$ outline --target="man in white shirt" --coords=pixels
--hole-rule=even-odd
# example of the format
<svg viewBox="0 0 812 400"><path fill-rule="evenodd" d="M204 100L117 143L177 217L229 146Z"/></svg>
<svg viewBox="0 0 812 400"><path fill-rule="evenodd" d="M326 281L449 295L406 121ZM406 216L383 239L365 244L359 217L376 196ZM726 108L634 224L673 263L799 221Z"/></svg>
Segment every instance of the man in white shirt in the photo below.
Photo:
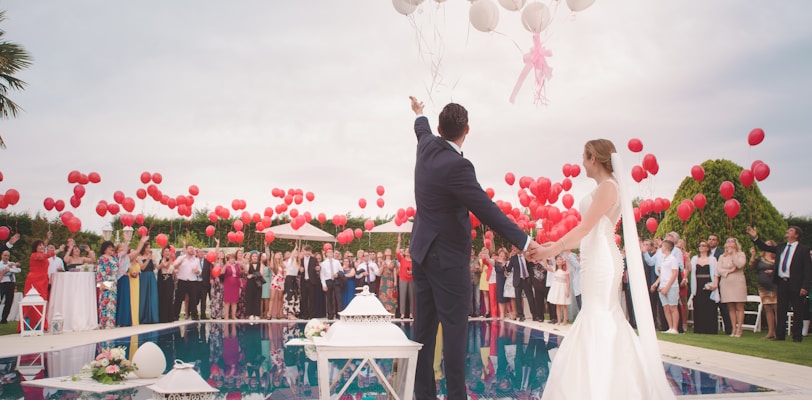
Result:
<svg viewBox="0 0 812 400"><path fill-rule="evenodd" d="M177 258L173 265L177 273L177 286L175 292L175 298L173 314L173 321L177 321L178 319L182 303L187 295L189 296L189 308L192 320L199 320L199 316L197 308L198 298L198 292L196 289L196 282L198 282L198 278L202 271L200 261L196 255L194 246L188 244L184 256Z"/></svg>
<svg viewBox="0 0 812 400"><path fill-rule="evenodd" d="M324 252L325 258L321 264L321 268L319 272L322 289L325 294L326 310L328 319L335 319L339 310L342 299L342 293L335 283L337 275L342 268L341 263L337 260L333 258L333 250L329 249Z"/></svg>
<svg viewBox="0 0 812 400"><path fill-rule="evenodd" d="M53 274L57 272L65 272L64 263L62 259L56 255L64 249L64 246L62 246L58 249L53 245L48 245L46 251L47 252L54 252L54 256L50 257L49 260L48 279L49 277L49 293Z"/></svg>
<svg viewBox="0 0 812 400"><path fill-rule="evenodd" d="M377 294L376 276L378 275L379 268L372 258L376 257L374 252L365 252L362 255L359 263L356 269L356 276L357 278L356 287L362 287L365 285L369 286L370 292Z"/></svg>
<svg viewBox="0 0 812 400"><path fill-rule="evenodd" d="M0 256L0 301L4 301L4 307L2 313L2 319L0 323L6 324L8 316L10 313L14 297L16 278L14 274L21 272L20 265L17 263L9 261L10 257L10 252L7 250L3 250Z"/></svg>
<svg viewBox="0 0 812 400"><path fill-rule="evenodd" d="M679 321L679 313L677 309L679 302L679 291L676 282L679 273L679 269L676 257L671 253L674 248L674 243L669 240L665 240L660 250L663 256L663 261L660 270L660 275L656 282L650 288L651 291L659 290L660 298L669 327L666 333L676 334L679 333L677 329Z"/></svg>

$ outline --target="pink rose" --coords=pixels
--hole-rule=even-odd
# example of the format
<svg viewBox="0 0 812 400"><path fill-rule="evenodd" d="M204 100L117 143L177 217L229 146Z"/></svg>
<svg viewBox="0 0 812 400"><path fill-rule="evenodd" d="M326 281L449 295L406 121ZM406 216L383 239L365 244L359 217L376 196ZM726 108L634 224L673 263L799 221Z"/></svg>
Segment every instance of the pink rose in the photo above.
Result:
<svg viewBox="0 0 812 400"><path fill-rule="evenodd" d="M116 365L110 365L106 367L105 372L109 374L114 374L119 372L120 370L120 368Z"/></svg>

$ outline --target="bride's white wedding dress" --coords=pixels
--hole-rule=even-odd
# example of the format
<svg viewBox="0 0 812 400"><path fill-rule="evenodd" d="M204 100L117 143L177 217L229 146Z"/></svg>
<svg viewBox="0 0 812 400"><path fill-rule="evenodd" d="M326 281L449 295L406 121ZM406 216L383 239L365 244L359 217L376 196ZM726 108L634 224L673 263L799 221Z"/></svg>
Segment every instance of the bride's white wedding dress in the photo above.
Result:
<svg viewBox="0 0 812 400"><path fill-rule="evenodd" d="M565 337L555 357L543 395L543 399L652 399L675 398L666 382L659 353L652 355L644 351L639 338L626 320L620 304L622 268L623 264L614 236L615 227L621 213L619 200L600 220L580 242L582 308ZM584 215L592 202L594 191L581 201L579 208ZM656 370L646 367L654 364L660 365ZM649 357L657 357L654 363Z"/></svg>

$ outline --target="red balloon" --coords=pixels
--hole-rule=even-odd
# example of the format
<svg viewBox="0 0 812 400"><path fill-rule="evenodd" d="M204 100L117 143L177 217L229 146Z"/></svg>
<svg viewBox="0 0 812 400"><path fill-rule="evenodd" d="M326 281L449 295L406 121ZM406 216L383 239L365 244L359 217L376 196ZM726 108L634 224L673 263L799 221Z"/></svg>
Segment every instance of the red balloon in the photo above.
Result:
<svg viewBox="0 0 812 400"><path fill-rule="evenodd" d="M240 220L235 220L233 223L233 227L235 231L240 231L243 229L244 225L244 223Z"/></svg>
<svg viewBox="0 0 812 400"><path fill-rule="evenodd" d="M634 138L633 138L628 141L628 146L629 150L635 153L641 152L643 149L643 145L640 139Z"/></svg>
<svg viewBox="0 0 812 400"><path fill-rule="evenodd" d="M743 169L740 174L740 181L744 187L750 187L753 183L755 178L753 173L751 170L747 169ZM759 164L762 165L764 164Z"/></svg>
<svg viewBox="0 0 812 400"><path fill-rule="evenodd" d="M144 226L140 226L142 227L139 227L137 232L140 237L146 236L148 233L148 229Z"/></svg>
<svg viewBox="0 0 812 400"><path fill-rule="evenodd" d="M367 204L366 199L362 198L358 200L358 204L361 209L363 209L365 208Z"/></svg>
<svg viewBox="0 0 812 400"><path fill-rule="evenodd" d="M662 198L658 198L654 199L654 211L658 213L662 212L664 209L664 203Z"/></svg>
<svg viewBox="0 0 812 400"><path fill-rule="evenodd" d="M323 213L319 213L317 217L317 221L318 220L320 224L324 224L326 221L326 215Z"/></svg>
<svg viewBox="0 0 812 400"><path fill-rule="evenodd" d="M126 226L131 227L135 221L134 215L130 214L123 214L120 218L122 225Z"/></svg>
<svg viewBox="0 0 812 400"><path fill-rule="evenodd" d="M293 208L291 210L290 208L289 214L291 218L295 218L299 215L299 211L297 209Z"/></svg>
<svg viewBox="0 0 812 400"><path fill-rule="evenodd" d="M64 209L65 205L65 202L62 200L56 200L54 204L54 209L55 207L56 211L60 212Z"/></svg>
<svg viewBox="0 0 812 400"><path fill-rule="evenodd" d="M658 221L655 218L651 217L649 218L648 218L646 222L646 226L649 231L649 232L653 234L657 229L658 225Z"/></svg>
<svg viewBox="0 0 812 400"><path fill-rule="evenodd" d="M157 235L155 239L157 244L161 247L166 247L168 243L168 237L164 234L162 233Z"/></svg>
<svg viewBox="0 0 812 400"><path fill-rule="evenodd" d="M354 231L354 233L355 237L360 239L363 235L363 231L359 228L356 228Z"/></svg>
<svg viewBox="0 0 812 400"><path fill-rule="evenodd" d="M75 216L69 211L63 213L62 214L60 218L63 224L66 225L69 220Z"/></svg>
<svg viewBox="0 0 812 400"><path fill-rule="evenodd" d="M632 167L631 173L632 177L635 182L640 182L647 177L647 174L645 170L641 166L637 165L636 165Z"/></svg>
<svg viewBox="0 0 812 400"><path fill-rule="evenodd" d="M13 205L17 204L20 199L20 196L19 192L15 189L8 189L5 194L5 200L9 205Z"/></svg>
<svg viewBox="0 0 812 400"><path fill-rule="evenodd" d="M241 219L243 223L247 224L251 222L251 218L252 218L250 213L246 211L243 211L241 214L240 219Z"/></svg>
<svg viewBox="0 0 812 400"><path fill-rule="evenodd" d="M156 172L154 173L153 173L151 177L153 182L156 184L160 184L162 181L162 176L160 173Z"/></svg>
<svg viewBox="0 0 812 400"><path fill-rule="evenodd" d="M90 183L95 183L93 184L99 183L101 179L99 174L96 172L90 172L88 175L88 179Z"/></svg>
<svg viewBox="0 0 812 400"><path fill-rule="evenodd" d="M148 172L144 171L140 176L140 181L144 184L146 184L150 182L152 178L152 175Z"/></svg>
<svg viewBox="0 0 812 400"><path fill-rule="evenodd" d="M273 208L269 207L266 207L264 210L264 211L263 215L267 217L272 217L274 213Z"/></svg>
<svg viewBox="0 0 812 400"><path fill-rule="evenodd" d="M729 199L733 196L735 188L733 184L729 181L724 181L720 186L720 193L724 199L728 200Z"/></svg>
<svg viewBox="0 0 812 400"><path fill-rule="evenodd" d="M633 207L633 211L635 222L639 222L642 217L642 216L641 212L639 208L635 207L634 209Z"/></svg>
<svg viewBox="0 0 812 400"><path fill-rule="evenodd" d="M4 226L0 226L0 240L7 240L10 235L10 231L8 227Z"/></svg>
<svg viewBox="0 0 812 400"><path fill-rule="evenodd" d="M191 185L188 190L191 196L197 196L199 193L199 189L197 185Z"/></svg>
<svg viewBox="0 0 812 400"><path fill-rule="evenodd" d="M291 195L286 195L284 198L284 203L287 205L291 205L289 204L293 203L293 196Z"/></svg>
<svg viewBox="0 0 812 400"><path fill-rule="evenodd" d="M81 199L74 195L70 197L69 201L72 207L74 208L78 208L81 204ZM6 201L8 201L7 198Z"/></svg>
<svg viewBox="0 0 812 400"><path fill-rule="evenodd" d="M313 192L307 192L306 194L305 192L305 197L307 200L307 201L311 202L314 200L315 196Z"/></svg>
<svg viewBox="0 0 812 400"><path fill-rule="evenodd" d="M293 199L295 204L300 205L303 201L303 196L300 194L296 194Z"/></svg>
<svg viewBox="0 0 812 400"><path fill-rule="evenodd" d="M574 178L578 177L581 171L580 166L577 164L572 164L571 167L571 177Z"/></svg>
<svg viewBox="0 0 812 400"><path fill-rule="evenodd" d="M378 198L376 202L379 208L383 208L385 203L383 198Z"/></svg>
<svg viewBox="0 0 812 400"><path fill-rule="evenodd" d="M704 209L705 205L707 204L707 200L703 193L699 193L694 196L694 197L693 201L696 207L700 209Z"/></svg>
<svg viewBox="0 0 812 400"><path fill-rule="evenodd" d="M78 182L79 184L84 185L89 183L89 178L88 176L84 174L80 174Z"/></svg>
<svg viewBox="0 0 812 400"><path fill-rule="evenodd" d="M146 198L147 194L146 190L142 188L138 188L136 192L136 196L140 199L142 199L142 200Z"/></svg>
<svg viewBox="0 0 812 400"><path fill-rule="evenodd" d="M47 211L51 211L54 207L55 206L55 202L51 197L47 197L44 201L43 203L44 207Z"/></svg>
<svg viewBox="0 0 812 400"><path fill-rule="evenodd" d="M761 164L764 162L761 160L755 160L751 165L750 171L755 171L757 165Z"/></svg>
<svg viewBox="0 0 812 400"><path fill-rule="evenodd" d="M568 193L564 195L562 199L562 203L566 209L571 209L574 203L574 199L572 195Z"/></svg>
<svg viewBox="0 0 812 400"><path fill-rule="evenodd" d="M275 237L275 235L273 231L269 231L265 233L265 241L266 243L270 243L274 241Z"/></svg>
<svg viewBox="0 0 812 400"><path fill-rule="evenodd" d="M4 177L3 176L2 172L0 172L0 182L2 182Z"/></svg>
<svg viewBox="0 0 812 400"><path fill-rule="evenodd" d="M762 162L763 163L758 164L753 171L756 180L760 181L759 182L764 180L768 177L770 173L770 169L768 165L767 164Z"/></svg>
<svg viewBox="0 0 812 400"><path fill-rule="evenodd" d="M244 232L240 231L239 231L235 233L235 241L238 243L242 243L244 240Z"/></svg>
<svg viewBox="0 0 812 400"><path fill-rule="evenodd" d="M740 203L735 199L728 199L725 203L724 208L725 212L730 219L735 218L738 214L740 210Z"/></svg>
<svg viewBox="0 0 812 400"><path fill-rule="evenodd" d="M566 178L562 180L561 184L564 191L569 191L572 187L572 181L568 178Z"/></svg>
<svg viewBox="0 0 812 400"><path fill-rule="evenodd" d="M214 263L215 262L217 257L217 253L213 250L211 250L207 252L205 256L206 260L210 262L210 263Z"/></svg>
<svg viewBox="0 0 812 400"><path fill-rule="evenodd" d="M260 214L258 213L253 213L251 217L252 222L257 223L255 222L260 222L262 218Z"/></svg>
<svg viewBox="0 0 812 400"><path fill-rule="evenodd" d="M143 225L145 220L145 218L143 214L140 213L136 215L135 218L136 223Z"/></svg>
<svg viewBox="0 0 812 400"><path fill-rule="evenodd" d="M487 188L485 191L488 197L492 200L495 195L495 192L493 188Z"/></svg>
<svg viewBox="0 0 812 400"><path fill-rule="evenodd" d="M219 215L221 219L228 219L230 215L230 212L228 208L222 207L220 210Z"/></svg>
<svg viewBox="0 0 812 400"><path fill-rule="evenodd" d="M113 197L113 198L115 202L121 204L123 201L125 197L124 193L122 191L118 190L114 192Z"/></svg>
<svg viewBox="0 0 812 400"><path fill-rule="evenodd" d="M650 173L655 174L658 169L658 165L656 157L652 154L649 153L644 156L642 161L642 165L644 169Z"/></svg>
<svg viewBox="0 0 812 400"><path fill-rule="evenodd" d="M385 191L384 187L382 185L378 185L376 188L376 192L378 196L383 196Z"/></svg>
<svg viewBox="0 0 812 400"><path fill-rule="evenodd" d="M695 165L691 168L691 172L692 178L698 182L702 182L703 181L705 176L705 172L703 167L699 165Z"/></svg>
<svg viewBox="0 0 812 400"><path fill-rule="evenodd" d="M683 221L687 221L691 214L691 206L685 203L683 203L678 206L677 211L678 217Z"/></svg>
<svg viewBox="0 0 812 400"><path fill-rule="evenodd" d="M755 146L759 144L764 140L765 134L763 130L764 129L758 128L753 128L748 135L748 142L750 146Z"/></svg>
<svg viewBox="0 0 812 400"><path fill-rule="evenodd" d="M231 231L227 233L227 240L230 242L235 242L236 240L236 236L235 232Z"/></svg>
<svg viewBox="0 0 812 400"><path fill-rule="evenodd" d="M67 179L68 183L78 183L81 175L79 171L74 170L69 172Z"/></svg>
<svg viewBox="0 0 812 400"><path fill-rule="evenodd" d="M124 209L128 212L132 212L134 210L135 206L135 202L133 198L129 197L125 197L121 204Z"/></svg>
<svg viewBox="0 0 812 400"><path fill-rule="evenodd" d="M114 203L111 203L107 205L108 211L111 214L115 215L119 213L120 209L119 205Z"/></svg>
<svg viewBox="0 0 812 400"><path fill-rule="evenodd" d="M215 227L212 225L208 225L206 228L205 232L208 238L214 235L215 231Z"/></svg>
<svg viewBox="0 0 812 400"><path fill-rule="evenodd" d="M505 178L504 178L506 183L511 186L514 185L516 179L514 174L510 172L508 172L505 174Z"/></svg>
<svg viewBox="0 0 812 400"><path fill-rule="evenodd" d="M68 220L68 221L66 225L68 229L71 233L77 233L81 228L81 221L78 217L73 217Z"/></svg>
<svg viewBox="0 0 812 400"><path fill-rule="evenodd" d="M221 275L222 271L220 267L219 266L215 266L211 271L211 275L213 278L217 278Z"/></svg>
<svg viewBox="0 0 812 400"><path fill-rule="evenodd" d="M366 230L369 231L371 231L374 227L374 222L372 219L368 219L365 223L364 225Z"/></svg>
<svg viewBox="0 0 812 400"><path fill-rule="evenodd" d="M85 195L86 191L84 186L80 185L76 185L75 187L74 185L73 191L75 196L80 199Z"/></svg>
<svg viewBox="0 0 812 400"><path fill-rule="evenodd" d="M407 217L413 217L416 215L416 211L413 207L409 206L411 207L407 207L406 212Z"/></svg>
<svg viewBox="0 0 812 400"><path fill-rule="evenodd" d="M569 177L571 176L571 164L568 163L563 165L562 170L563 175L568 178Z"/></svg>

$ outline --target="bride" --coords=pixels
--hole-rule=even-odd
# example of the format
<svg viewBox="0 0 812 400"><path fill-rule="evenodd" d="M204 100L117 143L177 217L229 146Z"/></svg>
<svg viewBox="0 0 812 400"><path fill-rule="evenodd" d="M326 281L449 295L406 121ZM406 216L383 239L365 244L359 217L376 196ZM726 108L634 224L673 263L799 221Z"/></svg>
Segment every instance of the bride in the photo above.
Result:
<svg viewBox="0 0 812 400"><path fill-rule="evenodd" d="M596 181L598 187L581 201L580 210L583 216L581 223L561 239L544 248L536 256L545 260L567 249L580 247L581 265L582 308L562 343L553 362L542 399L671 399L675 397L666 380L653 326L641 257L629 257L629 274L640 338L633 330L624 317L620 304L620 291L622 268L622 259L614 238L614 230L623 208L625 233L628 255L640 254L636 230L631 212L631 203L627 196L621 201L621 190L613 174L616 168L621 175L620 160L611 141L600 139L587 142L584 148L583 165L587 176Z"/></svg>

